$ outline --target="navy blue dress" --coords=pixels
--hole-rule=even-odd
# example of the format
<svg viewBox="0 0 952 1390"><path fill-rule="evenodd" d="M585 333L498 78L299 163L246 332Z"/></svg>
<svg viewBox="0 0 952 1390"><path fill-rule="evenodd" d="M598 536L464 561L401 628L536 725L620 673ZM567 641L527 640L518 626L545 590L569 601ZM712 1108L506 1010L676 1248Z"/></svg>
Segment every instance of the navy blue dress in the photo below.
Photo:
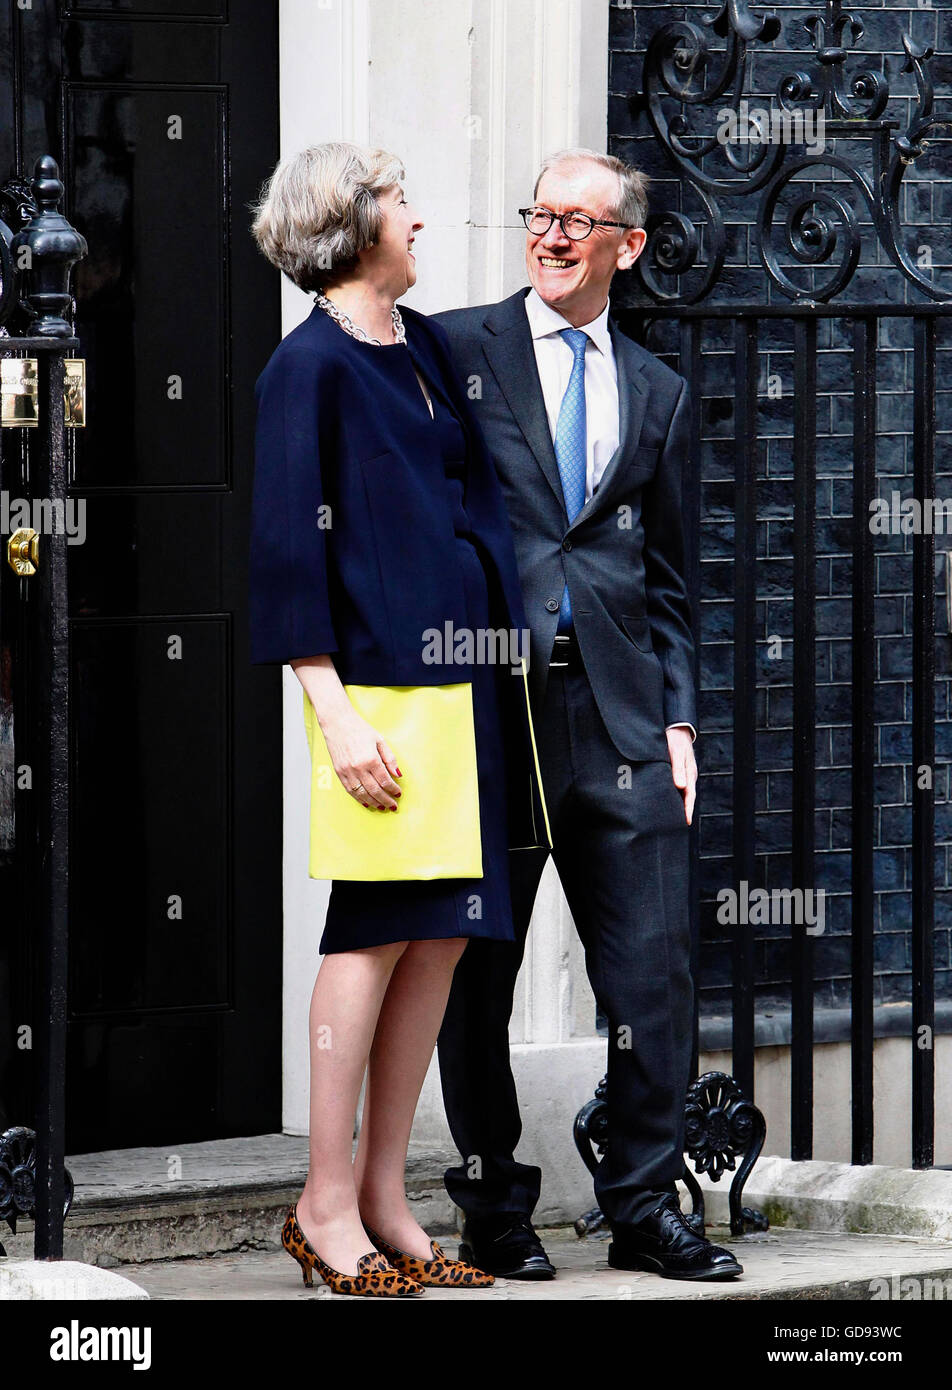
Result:
<svg viewBox="0 0 952 1390"><path fill-rule="evenodd" d="M500 706L499 667L493 663L459 664L457 680L472 680L483 874L479 879L371 881L333 880L320 950L323 955L400 941L460 937L476 937L514 941L510 899L506 781L506 751ZM413 372L406 372L407 388L432 429L438 432L443 457L447 503L456 539L455 549L463 583L468 625L472 631L506 626L506 620L498 609L464 504L466 440L460 421L438 381L426 379L434 410L433 420Z"/></svg>

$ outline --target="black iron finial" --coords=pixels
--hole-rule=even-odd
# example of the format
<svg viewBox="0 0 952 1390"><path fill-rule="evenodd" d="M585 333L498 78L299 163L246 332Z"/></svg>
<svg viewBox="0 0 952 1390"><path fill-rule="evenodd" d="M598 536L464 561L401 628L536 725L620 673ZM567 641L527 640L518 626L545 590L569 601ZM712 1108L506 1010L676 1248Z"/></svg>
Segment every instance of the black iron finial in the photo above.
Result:
<svg viewBox="0 0 952 1390"><path fill-rule="evenodd" d="M71 302L69 283L73 264L87 254L87 242L57 209L64 191L57 163L51 155L43 155L36 160L31 188L37 211L24 228L14 236L10 247L14 269L22 275L25 289L21 299L31 317L30 333L36 336L60 338L71 337L74 330L64 315Z"/></svg>

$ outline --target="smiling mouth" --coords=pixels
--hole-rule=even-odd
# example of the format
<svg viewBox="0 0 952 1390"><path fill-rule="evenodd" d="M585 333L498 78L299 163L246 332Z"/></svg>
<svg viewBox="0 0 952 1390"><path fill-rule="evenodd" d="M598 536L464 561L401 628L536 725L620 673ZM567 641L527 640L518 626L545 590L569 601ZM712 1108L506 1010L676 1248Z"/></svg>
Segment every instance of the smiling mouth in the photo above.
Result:
<svg viewBox="0 0 952 1390"><path fill-rule="evenodd" d="M557 258L546 256L540 256L539 260L544 268L560 270L573 267L577 262L571 261L561 258Z"/></svg>

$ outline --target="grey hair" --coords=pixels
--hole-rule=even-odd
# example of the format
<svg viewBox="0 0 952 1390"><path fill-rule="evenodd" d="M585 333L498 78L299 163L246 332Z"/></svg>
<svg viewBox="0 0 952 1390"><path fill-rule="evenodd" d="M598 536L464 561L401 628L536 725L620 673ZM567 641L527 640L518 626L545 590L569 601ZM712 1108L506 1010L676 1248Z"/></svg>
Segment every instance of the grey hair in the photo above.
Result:
<svg viewBox="0 0 952 1390"><path fill-rule="evenodd" d="M401 182L406 175L400 159L386 151L339 141L316 144L281 160L263 186L253 209L252 233L262 253L304 291L315 291L335 282L357 265L359 253L371 247L379 237L382 219L377 195Z"/></svg>
<svg viewBox="0 0 952 1390"><path fill-rule="evenodd" d="M643 227L647 218L648 210L647 190L649 179L647 175L615 157L586 148L570 148L555 152L544 159L535 183L533 198L537 196L539 186L545 173L552 169L568 165L577 165L587 162L593 163L614 173L618 180L618 193L616 202L610 210L611 217L629 227Z"/></svg>

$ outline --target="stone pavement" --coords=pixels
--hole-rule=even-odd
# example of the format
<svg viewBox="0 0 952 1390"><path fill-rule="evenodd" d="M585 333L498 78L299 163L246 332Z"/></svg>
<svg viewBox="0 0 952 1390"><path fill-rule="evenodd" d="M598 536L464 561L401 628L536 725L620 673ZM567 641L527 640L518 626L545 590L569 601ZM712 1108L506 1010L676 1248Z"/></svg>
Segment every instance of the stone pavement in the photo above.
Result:
<svg viewBox="0 0 952 1390"><path fill-rule="evenodd" d="M500 1280L486 1291L427 1290L426 1301L653 1300L813 1300L926 1299L952 1301L952 1241L837 1234L780 1229L735 1240L721 1228L708 1227L709 1238L734 1250L746 1272L734 1281L689 1283L609 1269L606 1258L609 1235L598 1234L579 1241L571 1227L540 1232L558 1273L556 1279L542 1284ZM389 1300L337 1297L316 1279L311 1289L305 1288L297 1264L281 1248L215 1255L211 1257L119 1264L114 1270L139 1284L155 1300L312 1300L373 1306ZM455 1256L456 1240L443 1237L444 1249Z"/></svg>

